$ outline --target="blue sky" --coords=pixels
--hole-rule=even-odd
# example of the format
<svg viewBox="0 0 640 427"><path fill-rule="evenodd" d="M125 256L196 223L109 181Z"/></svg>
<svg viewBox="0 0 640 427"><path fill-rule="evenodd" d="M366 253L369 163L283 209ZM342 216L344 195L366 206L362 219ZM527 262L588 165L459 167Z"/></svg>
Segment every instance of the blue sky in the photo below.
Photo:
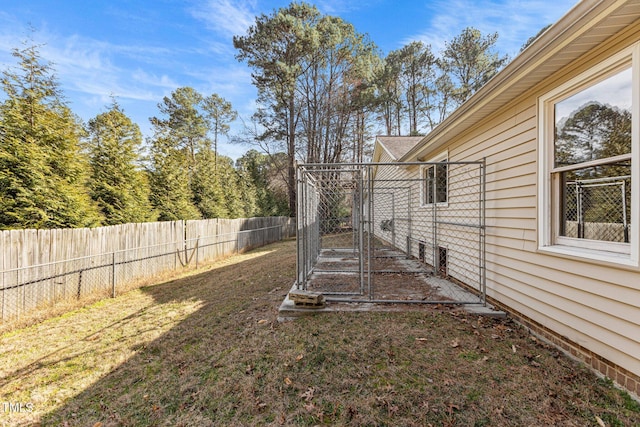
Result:
<svg viewBox="0 0 640 427"><path fill-rule="evenodd" d="M0 70L16 65L10 51L31 37L41 45L41 57L53 63L61 87L72 110L86 121L105 110L114 95L125 111L141 128L146 137L152 135L148 117L158 116L157 104L179 86L191 86L204 95L216 93L231 102L242 117L248 118L254 111L255 94L248 67L236 60L232 40L233 35L243 35L259 14L271 14L274 10L289 5L289 1L262 0L45 0L0 0ZM338 16L354 25L358 32L368 34L384 54L415 40L427 42L436 53L466 26L474 26L484 33L499 32L497 49L513 58L524 42L544 26L556 21L573 7L577 0L443 0L408 1L396 0L324 0L314 3L322 13ZM236 158L249 148L223 143L218 147L221 153ZM240 122L232 125L232 132L240 130Z"/></svg>

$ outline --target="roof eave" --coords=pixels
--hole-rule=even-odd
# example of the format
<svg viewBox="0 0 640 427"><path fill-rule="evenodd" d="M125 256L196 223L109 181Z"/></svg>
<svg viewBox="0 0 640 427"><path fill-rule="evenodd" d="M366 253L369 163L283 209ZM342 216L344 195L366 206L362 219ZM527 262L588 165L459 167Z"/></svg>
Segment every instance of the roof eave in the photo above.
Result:
<svg viewBox="0 0 640 427"><path fill-rule="evenodd" d="M469 126L461 123L472 114L483 108L482 116L487 117L507 102L492 103L498 96L514 84L526 78L534 70L550 58L558 53L571 42L601 21L607 14L628 2L630 0L584 0L577 4L558 21L543 33L537 39L463 104L420 141L417 145L398 160L403 162L421 160L430 151L435 149L444 142L444 138L464 132ZM537 84L543 79L539 77L531 85Z"/></svg>

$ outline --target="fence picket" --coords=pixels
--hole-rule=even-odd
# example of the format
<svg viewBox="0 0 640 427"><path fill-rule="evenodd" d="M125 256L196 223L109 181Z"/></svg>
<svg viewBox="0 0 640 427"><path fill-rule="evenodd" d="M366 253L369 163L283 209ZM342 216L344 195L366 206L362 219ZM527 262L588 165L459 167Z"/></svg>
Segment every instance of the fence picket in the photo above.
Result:
<svg viewBox="0 0 640 427"><path fill-rule="evenodd" d="M287 217L270 217L243 219L222 219L126 224L94 228L39 230L10 230L0 231L0 319L4 321L21 316L44 305L51 305L66 299L81 299L92 294L116 295L119 287L125 288L138 281L151 278L164 272L181 268L182 264L211 262L216 259L295 235L295 220Z"/></svg>

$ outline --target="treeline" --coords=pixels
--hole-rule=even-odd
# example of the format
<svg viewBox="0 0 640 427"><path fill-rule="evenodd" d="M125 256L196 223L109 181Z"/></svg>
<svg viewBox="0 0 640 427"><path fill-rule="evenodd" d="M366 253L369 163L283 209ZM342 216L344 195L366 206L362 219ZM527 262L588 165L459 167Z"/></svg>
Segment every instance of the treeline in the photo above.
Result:
<svg viewBox="0 0 640 427"><path fill-rule="evenodd" d="M370 39L340 18L321 14L316 7L305 3L292 3L286 7L258 16L245 35L233 37L238 59L252 68L252 80L258 91L257 108L239 135L228 135L230 123L238 118L230 103L216 94L204 95L188 87L180 87L158 104L158 116L150 118L154 133L144 141L137 124L132 122L115 100L106 110L84 125L65 102L50 65L42 62L36 46L12 52L19 62L17 71L4 71L1 85L6 97L0 106L0 228L44 228L92 226L142 221L280 215L296 215L295 163L316 163L364 162L370 157L374 135L421 135L429 132L500 70L508 58L495 52L497 33L485 35L470 27L446 43L442 52L436 52L418 40L384 56ZM256 147L235 162L216 153L220 136Z"/></svg>
<svg viewBox="0 0 640 427"><path fill-rule="evenodd" d="M37 45L12 51L19 65L3 72L1 83L5 99L0 105L0 229L86 227L134 222L222 217L230 218L288 214L286 195L277 172L282 159L277 155L270 156L251 150L235 162L216 153L218 137L227 133L235 114L230 103L217 95L203 96L190 87L179 88L159 103L159 116L150 118L155 133L144 143L140 129L114 100L108 108L84 125L65 102L51 66L41 60Z"/></svg>
<svg viewBox="0 0 640 427"><path fill-rule="evenodd" d="M304 3L292 3L267 15L259 15L246 34L233 39L238 59L247 63L253 70L253 83L258 90L258 106L247 139L259 144L263 150L285 152L288 160L287 178L290 210L295 213L295 162L322 163L361 162L369 157L373 135L421 135L432 129L499 71L508 59L494 51L497 34L483 35L475 28L468 28L448 42L443 52L433 52L430 46L417 41L384 56L366 34L358 33L352 25L337 17L322 15L315 6Z"/></svg>

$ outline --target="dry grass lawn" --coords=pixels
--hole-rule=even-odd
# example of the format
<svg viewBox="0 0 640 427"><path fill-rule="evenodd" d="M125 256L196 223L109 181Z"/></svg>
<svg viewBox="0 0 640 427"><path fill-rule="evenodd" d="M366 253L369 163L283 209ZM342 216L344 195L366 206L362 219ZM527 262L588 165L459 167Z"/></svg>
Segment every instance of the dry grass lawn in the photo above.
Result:
<svg viewBox="0 0 640 427"><path fill-rule="evenodd" d="M224 260L177 279L140 289L0 336L0 425L123 426L291 425L516 426L629 426L640 425L640 405L624 393L531 336L510 321L474 317L456 310L426 308L404 312L333 313L282 323L276 321L278 307L295 277L295 242L287 241Z"/></svg>

